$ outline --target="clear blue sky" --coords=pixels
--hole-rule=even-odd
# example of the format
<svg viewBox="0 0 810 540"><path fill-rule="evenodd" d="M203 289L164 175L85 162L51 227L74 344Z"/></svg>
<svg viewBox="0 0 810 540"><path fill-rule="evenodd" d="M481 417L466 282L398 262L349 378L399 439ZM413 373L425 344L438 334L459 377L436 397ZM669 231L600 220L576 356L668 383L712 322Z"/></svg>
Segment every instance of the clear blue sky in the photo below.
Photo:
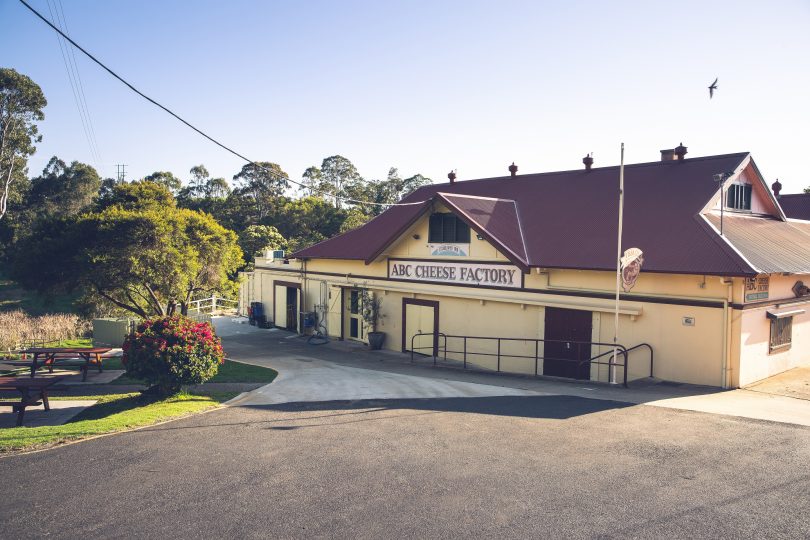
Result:
<svg viewBox="0 0 810 540"><path fill-rule="evenodd" d="M524 173L578 168L585 153L593 151L596 166L618 164L620 142L626 142L628 163L657 160L661 149L687 144L690 157L750 150L770 182L778 176L789 193L810 185L807 162L810 157L810 2L730 2L348 1L118 1L62 0L70 35L134 85L253 159L277 162L294 178L329 155L340 154L352 160L366 178L383 178L391 165L407 176L418 172L444 182L448 171L456 168L460 179L505 175L513 159ZM37 174L51 155L93 163L104 176L115 176L115 163L127 163L130 178L166 169L187 180L189 167L203 162L214 175L231 178L243 164L141 99L76 53L102 161L92 160L79 120L55 34L15 0L0 0L0 64L27 74L42 86L49 103L41 129L44 139L29 166ZM719 91L710 102L706 86L719 76ZM47 0L30 0L37 9L48 14Z"/></svg>

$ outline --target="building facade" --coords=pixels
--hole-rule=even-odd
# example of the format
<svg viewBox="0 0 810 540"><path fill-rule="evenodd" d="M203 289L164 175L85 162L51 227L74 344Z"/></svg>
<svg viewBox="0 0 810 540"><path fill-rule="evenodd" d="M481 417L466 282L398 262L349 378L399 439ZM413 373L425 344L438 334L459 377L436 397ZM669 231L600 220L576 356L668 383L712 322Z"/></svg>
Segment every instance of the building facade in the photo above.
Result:
<svg viewBox="0 0 810 540"><path fill-rule="evenodd" d="M614 382L652 377L663 380L737 388L810 361L810 223L787 219L748 153L687 159L682 147L662 153L662 161L625 166L625 213L622 249L639 248L643 253L642 269L631 289L620 293L618 341L628 353L613 357L619 168L592 168L587 157L585 169L546 173L464 181L422 187L364 226L302 250L285 259L257 258L255 271L244 275L240 299L243 313L251 302L261 302L272 325L304 333L301 312L315 312L322 330L333 338L367 342L369 330L362 317L363 290L381 300L381 319L376 330L385 333L384 348L421 354L478 369Z"/></svg>

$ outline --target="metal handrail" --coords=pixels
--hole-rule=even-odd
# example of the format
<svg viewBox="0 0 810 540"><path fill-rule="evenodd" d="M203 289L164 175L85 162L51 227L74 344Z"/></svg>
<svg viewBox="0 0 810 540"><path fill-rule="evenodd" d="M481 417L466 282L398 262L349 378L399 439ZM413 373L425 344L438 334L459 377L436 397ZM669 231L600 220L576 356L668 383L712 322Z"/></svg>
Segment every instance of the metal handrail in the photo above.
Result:
<svg viewBox="0 0 810 540"><path fill-rule="evenodd" d="M539 360L551 360L567 362L576 362L578 372L583 365L606 365L613 369L622 368L623 387L627 387L629 353L641 347L647 347L650 352L650 376L653 377L653 349L648 343L642 343L628 349L620 344L600 342L561 340L552 340L537 338L514 338L450 335L443 333L415 333L411 338L411 361L414 361L414 353L419 354L418 350L430 348L434 366L437 365L437 359L440 348L445 362L448 352L462 355L464 369L467 369L467 356L493 356L497 358L496 371L501 372L501 358L533 358L535 362L534 375L539 376ZM610 350L584 360L576 360L564 358L554 358L539 355L539 345L541 343L563 343L575 345L579 351L583 345L591 347L596 346L609 347ZM535 343L535 356L509 354L502 354L501 341ZM467 340L475 340L496 341L498 351L494 353L480 352L468 352ZM433 336L433 341L429 347L415 347L415 339L421 336ZM448 350L447 343L448 339L461 339L463 344L463 350ZM608 362L595 361L606 356L612 357ZM622 363L618 362L618 356L622 356ZM614 355L614 347L617 351Z"/></svg>

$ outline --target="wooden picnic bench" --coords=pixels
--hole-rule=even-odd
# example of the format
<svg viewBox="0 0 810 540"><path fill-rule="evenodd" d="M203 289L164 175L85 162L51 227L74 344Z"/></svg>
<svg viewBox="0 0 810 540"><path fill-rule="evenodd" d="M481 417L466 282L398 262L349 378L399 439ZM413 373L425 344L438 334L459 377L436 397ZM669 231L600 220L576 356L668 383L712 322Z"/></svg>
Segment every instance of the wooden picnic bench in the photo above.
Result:
<svg viewBox="0 0 810 540"><path fill-rule="evenodd" d="M21 401L4 401L0 400L0 406L11 406L13 411L17 413L17 418L16 425L21 426L23 422L24 414L26 407L36 406L43 404L46 411L50 410L48 398L48 391L64 387L57 385L64 377L31 378L19 377L0 377L0 391L16 391L20 393Z"/></svg>
<svg viewBox="0 0 810 540"><path fill-rule="evenodd" d="M53 373L53 367L79 367L82 374L82 381L86 381L88 372L91 365L96 365L99 373L103 372L102 363L103 359L102 355L113 349L101 347L89 348L85 347L51 347L47 348L27 348L18 352L25 357L30 355L30 359L26 358L18 361L4 362L9 365L30 367L30 375L32 379L35 375L37 370L41 368L47 368L49 373Z"/></svg>

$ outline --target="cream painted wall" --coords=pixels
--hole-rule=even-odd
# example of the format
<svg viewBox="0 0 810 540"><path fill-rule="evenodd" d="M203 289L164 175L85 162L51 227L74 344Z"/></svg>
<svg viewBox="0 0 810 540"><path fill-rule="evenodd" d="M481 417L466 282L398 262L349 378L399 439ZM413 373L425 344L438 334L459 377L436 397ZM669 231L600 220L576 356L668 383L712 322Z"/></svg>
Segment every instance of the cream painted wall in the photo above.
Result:
<svg viewBox="0 0 810 540"><path fill-rule="evenodd" d="M810 299L805 302L782 305L779 301L796 300L792 288L796 281L810 282L810 275L793 275L789 276L774 275L770 277L768 303L742 311L735 327L735 332L739 332L738 354L739 372L735 382L741 387L797 366L810 365ZM793 341L791 349L770 352L770 320L766 315L767 311L793 309L804 309L805 313L794 317L792 333Z"/></svg>
<svg viewBox="0 0 810 540"><path fill-rule="evenodd" d="M593 312L593 340L610 343L613 337L613 300L608 296L616 285L613 272L563 270L533 271L525 276L525 287L538 291L515 290L511 291L410 282L387 282L387 260L383 258L367 266L363 261L319 259L305 262L310 278L304 284L301 311L312 311L319 302L320 281L328 282L328 332L334 339L341 336L341 293L347 287L368 288L381 296L383 317L378 330L387 333L385 348L398 351L402 348L402 298L416 298L440 301L440 331L449 334L527 338L543 338L545 305ZM743 303L745 281L714 276L642 273L630 295L654 298L656 302L641 298L622 299L619 342L629 347L646 341L655 351L655 376L661 379L716 386L723 385L725 361L728 369L728 380L734 387L804 361L810 351L810 322L796 322L794 328L794 347L782 357L762 361L763 328L769 328L755 313L719 307L698 307L679 304L700 301ZM261 300L272 315L272 280L301 282L302 261L285 264L259 259L255 275L243 285L252 291L252 299ZM427 255L427 215L388 252L391 257L438 259ZM810 283L810 276L771 276L770 299L793 297L790 288L798 278ZM646 350L631 352L629 380L649 376L649 362ZM496 250L473 235L470 260L505 260ZM534 360L503 359L501 369L522 373L534 373ZM534 344L508 344L514 354L534 355ZM592 378L607 381L607 366L592 368ZM475 362L482 368L495 368L495 360L481 357ZM607 298L586 297L588 292L599 293ZM593 354L609 351L607 347L594 348ZM683 318L692 318L694 326L685 326ZM495 352L478 343L479 351ZM443 257L448 260L463 261L464 257ZM313 274L326 271L328 276Z"/></svg>
<svg viewBox="0 0 810 540"><path fill-rule="evenodd" d="M428 258L438 260L464 260L464 257L450 256L431 256L428 244L429 234L429 212L425 217L412 226L407 232L384 253L383 257L402 258ZM469 259L483 261L506 261L509 260L485 240L478 240L476 232L471 229L471 241L469 247ZM445 206L436 204L434 212L450 212ZM418 240L412 237L418 235Z"/></svg>

